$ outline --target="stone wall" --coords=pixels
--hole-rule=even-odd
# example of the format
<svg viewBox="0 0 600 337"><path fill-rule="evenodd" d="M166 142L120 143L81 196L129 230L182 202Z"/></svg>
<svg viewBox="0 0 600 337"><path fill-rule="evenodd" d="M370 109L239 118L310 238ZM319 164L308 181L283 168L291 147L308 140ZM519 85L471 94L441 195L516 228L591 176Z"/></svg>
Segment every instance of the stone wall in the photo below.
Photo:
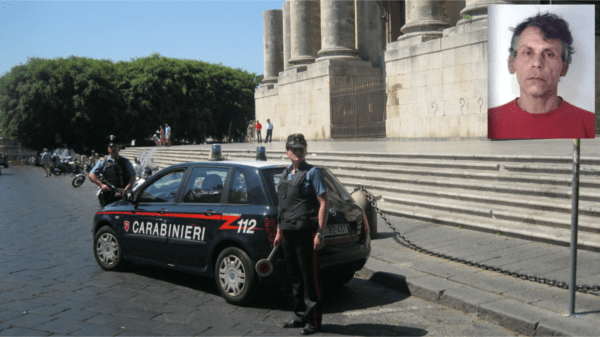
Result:
<svg viewBox="0 0 600 337"><path fill-rule="evenodd" d="M485 20L468 27L454 27L444 30L443 38L422 42L421 36L388 44L385 56L386 64L386 77L388 92L386 131L388 138L437 139L487 138L487 29Z"/></svg>
<svg viewBox="0 0 600 337"><path fill-rule="evenodd" d="M274 124L273 139L284 139L290 134L299 132L304 134L307 139L320 140L330 139L331 124L330 101L330 84L335 83L353 83L362 78L381 76L381 69L372 67L370 62L358 60L343 60L327 59L302 67L294 67L279 73L279 81L271 90L266 86L262 86L255 91L256 117L264 125L268 118Z"/></svg>

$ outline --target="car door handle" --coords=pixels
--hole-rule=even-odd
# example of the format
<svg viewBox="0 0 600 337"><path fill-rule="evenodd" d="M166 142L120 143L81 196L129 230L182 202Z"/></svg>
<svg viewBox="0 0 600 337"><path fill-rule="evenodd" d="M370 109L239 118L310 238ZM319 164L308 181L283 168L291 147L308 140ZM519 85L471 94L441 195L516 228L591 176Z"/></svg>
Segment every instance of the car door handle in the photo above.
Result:
<svg viewBox="0 0 600 337"><path fill-rule="evenodd" d="M159 215L160 214L166 213L170 212L168 210L163 208L163 209L158 210Z"/></svg>
<svg viewBox="0 0 600 337"><path fill-rule="evenodd" d="M203 213L204 215L211 216L217 214L215 211L211 210L207 210L207 211Z"/></svg>

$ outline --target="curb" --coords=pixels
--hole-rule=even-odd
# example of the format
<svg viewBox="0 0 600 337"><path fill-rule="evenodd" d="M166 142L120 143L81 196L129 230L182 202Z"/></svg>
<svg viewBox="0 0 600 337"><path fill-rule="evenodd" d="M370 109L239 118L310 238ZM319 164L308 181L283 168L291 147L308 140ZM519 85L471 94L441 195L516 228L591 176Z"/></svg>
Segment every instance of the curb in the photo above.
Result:
<svg viewBox="0 0 600 337"><path fill-rule="evenodd" d="M365 267L357 273L356 277L379 284L388 288L468 314L474 314L480 318L518 333L531 336L596 336L600 335L599 328L588 321L574 317L564 316L558 313L524 303L449 280L387 263L371 257Z"/></svg>

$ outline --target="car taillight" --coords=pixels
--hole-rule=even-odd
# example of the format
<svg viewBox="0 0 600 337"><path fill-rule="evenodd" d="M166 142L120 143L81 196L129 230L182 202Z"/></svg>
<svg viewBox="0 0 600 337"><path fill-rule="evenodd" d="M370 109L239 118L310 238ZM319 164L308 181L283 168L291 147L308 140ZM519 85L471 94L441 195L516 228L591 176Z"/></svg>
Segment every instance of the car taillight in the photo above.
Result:
<svg viewBox="0 0 600 337"><path fill-rule="evenodd" d="M264 224L264 228L268 238L269 242L273 243L276 235L277 233L277 219L273 218L265 218L263 222Z"/></svg>
<svg viewBox="0 0 600 337"><path fill-rule="evenodd" d="M364 232L365 234L369 234L370 232L370 230L367 218L365 213L363 210L363 220Z"/></svg>

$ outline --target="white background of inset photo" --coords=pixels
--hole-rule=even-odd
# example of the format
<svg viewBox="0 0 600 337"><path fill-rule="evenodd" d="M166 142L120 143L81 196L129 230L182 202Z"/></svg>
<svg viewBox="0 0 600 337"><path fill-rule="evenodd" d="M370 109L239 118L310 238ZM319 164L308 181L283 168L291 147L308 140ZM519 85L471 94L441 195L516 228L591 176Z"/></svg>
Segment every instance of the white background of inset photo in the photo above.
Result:
<svg viewBox="0 0 600 337"><path fill-rule="evenodd" d="M520 91L516 76L509 73L508 61L510 44L513 32L508 28L514 28L528 17L547 12L556 14L567 22L574 40L572 45L575 51L572 57L572 61L565 77L561 77L558 86L558 95L573 105L591 112L595 112L595 38L594 34L595 20L594 16L595 10L593 5L488 5L488 12L488 107L495 107L505 104L520 96Z"/></svg>

